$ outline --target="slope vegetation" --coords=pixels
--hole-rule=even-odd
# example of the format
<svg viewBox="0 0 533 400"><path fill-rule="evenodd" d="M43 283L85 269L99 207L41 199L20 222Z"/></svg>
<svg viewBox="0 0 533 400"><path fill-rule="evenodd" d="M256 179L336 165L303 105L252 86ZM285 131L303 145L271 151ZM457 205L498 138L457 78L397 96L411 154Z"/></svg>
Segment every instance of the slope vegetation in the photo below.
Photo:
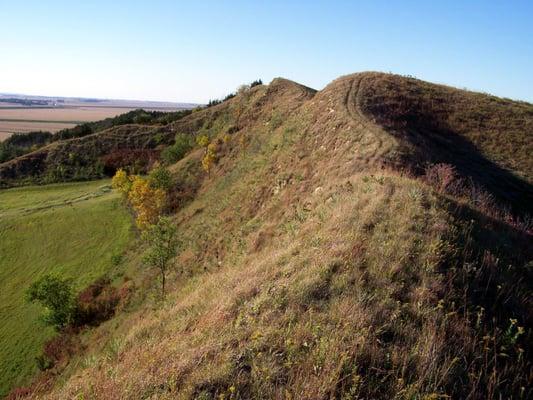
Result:
<svg viewBox="0 0 533 400"><path fill-rule="evenodd" d="M531 397L532 354L528 344L532 340L531 227L511 214L493 210L496 203L473 202L465 187L493 196L524 213L532 211L527 201L532 170L522 151L530 146L531 105L505 101L493 105L489 97L391 75L367 73L341 77L319 92L282 79L254 87L221 104L194 113L165 127L170 131L194 135L207 134L217 146L217 164L209 175L200 170L203 150L195 149L171 168L177 186L188 195L174 216L182 244L171 281L171 293L163 304L148 300L135 312L117 317L121 323L94 329L93 346L77 358L52 389L32 387L28 398L154 399L196 398L250 399L465 398L474 399ZM469 124L452 123L468 108L442 104L443 114L411 117L407 111L421 109L449 92L455 101L489 103L476 112L499 115L513 121L478 132ZM464 190L447 190L447 185L431 187L424 171L427 163L448 163L449 178L460 183ZM498 150L497 141L507 147L507 134L524 142L516 151ZM404 86L422 91L406 97ZM443 129L438 120L447 121L452 128ZM471 163L463 154L472 150Z"/></svg>

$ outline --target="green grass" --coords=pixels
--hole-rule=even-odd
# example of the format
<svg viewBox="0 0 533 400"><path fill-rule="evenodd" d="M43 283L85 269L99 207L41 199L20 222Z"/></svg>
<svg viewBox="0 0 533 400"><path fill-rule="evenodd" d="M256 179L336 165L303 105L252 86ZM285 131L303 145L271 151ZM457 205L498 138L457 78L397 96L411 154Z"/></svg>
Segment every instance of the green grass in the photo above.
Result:
<svg viewBox="0 0 533 400"><path fill-rule="evenodd" d="M40 353L43 343L53 334L53 330L42 325L39 320L42 309L38 306L25 303L24 292L29 285L45 273L53 273L73 279L78 290L112 269L111 255L122 253L133 236L129 214L121 205L118 195L110 191L108 180L81 183L19 188L0 191L0 397L14 385L24 384L35 371L34 357Z"/></svg>

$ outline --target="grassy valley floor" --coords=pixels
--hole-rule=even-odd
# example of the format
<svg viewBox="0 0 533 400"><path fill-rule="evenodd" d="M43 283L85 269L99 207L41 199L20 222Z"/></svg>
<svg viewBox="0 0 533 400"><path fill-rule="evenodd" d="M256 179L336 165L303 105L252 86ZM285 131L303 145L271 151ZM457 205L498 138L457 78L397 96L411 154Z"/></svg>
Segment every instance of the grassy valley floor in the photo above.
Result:
<svg viewBox="0 0 533 400"><path fill-rule="evenodd" d="M104 273L113 272L112 256L122 254L133 235L130 216L121 204L116 193L111 192L108 181L94 181L81 183L19 188L0 191L0 387L0 396L5 395L11 386L24 384L36 370L34 359L41 351L44 342L53 334L53 330L42 325L38 319L42 311L38 306L24 302L24 292L31 283L47 272L74 279L76 289L82 289Z"/></svg>

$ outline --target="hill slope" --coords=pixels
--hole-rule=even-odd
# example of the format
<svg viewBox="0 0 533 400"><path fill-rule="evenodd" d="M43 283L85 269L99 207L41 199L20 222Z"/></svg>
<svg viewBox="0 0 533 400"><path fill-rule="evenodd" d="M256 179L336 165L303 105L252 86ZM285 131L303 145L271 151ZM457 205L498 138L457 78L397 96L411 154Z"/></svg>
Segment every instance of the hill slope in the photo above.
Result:
<svg viewBox="0 0 533 400"><path fill-rule="evenodd" d="M490 194L524 212L530 211L531 169L523 152L531 145L529 104L505 102L478 112L505 116L524 145L513 152L497 149L496 142L505 143L506 126L484 130L481 141L471 126L455 123L459 111L444 105L441 119L454 128L453 134L436 124L409 113L426 109L425 89L432 91L428 105L448 91L470 104L469 96L481 96L405 78L374 73L344 76L318 92L281 78L252 88L221 104L194 113L165 127L170 131L192 134L208 134L217 145L218 164L209 177L201 171L202 149L194 150L171 168L178 187L191 194L174 216L183 243L171 282L171 292L164 305L149 301L136 312L118 317L120 322L95 329L93 347L61 375L61 383L50 390L34 388L33 398L99 398L104 399L173 398L324 398L490 398L530 396L532 307L530 227L471 200L461 191L436 190L420 178L426 162L448 162L464 177L483 184ZM422 90L410 100L401 92L405 86ZM462 158L468 141L474 163Z"/></svg>

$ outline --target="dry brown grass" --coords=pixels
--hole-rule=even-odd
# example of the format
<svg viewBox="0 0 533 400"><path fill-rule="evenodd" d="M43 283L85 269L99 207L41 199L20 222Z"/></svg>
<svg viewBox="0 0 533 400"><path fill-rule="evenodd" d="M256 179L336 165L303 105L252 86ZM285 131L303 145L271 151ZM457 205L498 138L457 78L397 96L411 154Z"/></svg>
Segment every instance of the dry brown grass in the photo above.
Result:
<svg viewBox="0 0 533 400"><path fill-rule="evenodd" d="M222 395L238 398L351 398L409 398L422 395L485 398L487 392L460 372L463 367L475 374L489 374L491 366L477 367L471 365L478 355L483 356L483 341L461 309L469 303L454 304L445 276L436 272L454 251L452 219L438 198L417 182L385 174L373 178L358 174L342 189L327 188L319 194L307 193L309 211L299 214L297 207L272 227L268 207L243 226L255 222L258 231L240 232L237 224L217 228L235 239L228 245L235 248L219 261L203 259L212 271L190 280L178 278L172 296L162 308L146 308L133 316L115 333L112 346L98 355L93 365L76 373L63 388L53 392L51 398L71 398L83 393L84 397L108 399L149 397L156 398L217 398ZM256 236L265 229L272 232L259 252L237 252L240 242L245 249L252 248ZM200 214L188 224L206 224ZM498 393L500 383L496 381L490 389ZM190 271L200 259L196 258L188 267ZM500 368L505 372L506 361L502 358ZM277 208L275 198L270 207Z"/></svg>

